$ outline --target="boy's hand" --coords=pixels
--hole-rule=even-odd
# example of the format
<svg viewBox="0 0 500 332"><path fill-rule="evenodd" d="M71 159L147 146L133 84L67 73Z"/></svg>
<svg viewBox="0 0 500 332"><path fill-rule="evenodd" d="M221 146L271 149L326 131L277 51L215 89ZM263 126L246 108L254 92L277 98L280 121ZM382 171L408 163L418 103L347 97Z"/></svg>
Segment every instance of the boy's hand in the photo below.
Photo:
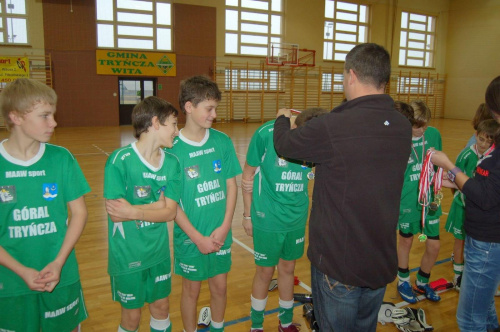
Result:
<svg viewBox="0 0 500 332"><path fill-rule="evenodd" d="M44 285L44 291L52 292L59 282L60 280L60 276L62 265L55 261L52 261L40 271L40 279L36 280L36 283Z"/></svg>
<svg viewBox="0 0 500 332"><path fill-rule="evenodd" d="M133 220L140 219L140 216L138 216L138 212L129 202L122 198L118 198L120 199L105 200L106 209L107 213L117 218L125 220Z"/></svg>
<svg viewBox="0 0 500 332"><path fill-rule="evenodd" d="M221 247L223 245L227 236L229 229L225 229L225 227L221 226L215 229L210 236L210 237L219 243L221 243Z"/></svg>
<svg viewBox="0 0 500 332"><path fill-rule="evenodd" d="M38 291L43 292L45 289L45 284L41 283L37 283L40 277L40 272L34 269L27 267L23 270L23 271L20 275L20 276L26 284L28 288L34 291Z"/></svg>
<svg viewBox="0 0 500 332"><path fill-rule="evenodd" d="M289 118L291 117L291 110L289 109L282 109L278 110L276 117L278 117L282 115L283 115Z"/></svg>
<svg viewBox="0 0 500 332"><path fill-rule="evenodd" d="M223 244L217 241L210 237L203 236L197 243L195 243L199 251L203 254L208 254L219 251Z"/></svg>
<svg viewBox="0 0 500 332"><path fill-rule="evenodd" d="M253 237L253 225L251 219L243 219L242 221L242 225L245 231L248 236Z"/></svg>

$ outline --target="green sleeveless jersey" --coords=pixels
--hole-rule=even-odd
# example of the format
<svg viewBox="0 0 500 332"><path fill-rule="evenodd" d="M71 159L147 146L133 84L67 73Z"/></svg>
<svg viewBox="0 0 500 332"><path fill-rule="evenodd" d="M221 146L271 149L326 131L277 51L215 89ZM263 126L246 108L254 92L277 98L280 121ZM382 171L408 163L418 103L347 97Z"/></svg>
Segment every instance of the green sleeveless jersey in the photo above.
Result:
<svg viewBox="0 0 500 332"><path fill-rule="evenodd" d="M27 161L18 160L9 155L3 146L3 141L0 145L0 245L14 258L22 264L39 271L56 258L66 235L68 218L67 203L76 199L91 191L90 188L75 158L67 149L50 144L42 143L36 156ZM0 297L10 297L40 292L31 291L19 276L4 266L0 266ZM57 287L69 285L79 280L78 266L73 249L61 271L60 281Z"/></svg>
<svg viewBox="0 0 500 332"><path fill-rule="evenodd" d="M258 128L252 138L247 153L247 162L250 166L258 167L254 179L251 212L253 228L273 232L291 231L305 227L307 221L309 200L308 193L308 175L312 176L312 170L305 163L295 162L278 156L274 148L273 135L275 119Z"/></svg>
<svg viewBox="0 0 500 332"><path fill-rule="evenodd" d="M174 141L174 145L171 151L178 157L181 165L182 179L181 207L185 212L191 223L202 235L208 236L218 227L222 225L226 209L226 180L231 179L242 172L232 141L227 135L214 129L208 129L204 138L201 142L193 142L182 135L182 129L179 135ZM182 230L175 223L174 228L174 253L176 257L193 257L201 254L196 246ZM223 249L228 248L232 243L232 233L230 229L226 238Z"/></svg>
<svg viewBox="0 0 500 332"><path fill-rule="evenodd" d="M405 173L405 175L401 198L400 207L399 223L406 222L412 222L421 220L422 207L418 202L419 185L420 173L422 168L422 164L428 149L433 148L440 151L442 150L442 142L440 133L436 128L428 126L422 137L418 138L413 138L412 143L412 148ZM426 219L431 220L438 219L442 214L441 205L436 212L429 209ZM431 194L431 202L435 195ZM430 190L433 191L433 185Z"/></svg>
<svg viewBox="0 0 500 332"><path fill-rule="evenodd" d="M153 167L141 156L136 147L135 142L113 152L108 159L105 167L104 190L104 198L109 199L123 198L133 205L142 205L157 202L162 191L166 197L178 202L180 195L180 169L177 157L161 149L162 159L158 167ZM108 273L113 276L121 275L146 269L170 258L169 240L167 223L156 223L136 220L114 223L108 216Z"/></svg>

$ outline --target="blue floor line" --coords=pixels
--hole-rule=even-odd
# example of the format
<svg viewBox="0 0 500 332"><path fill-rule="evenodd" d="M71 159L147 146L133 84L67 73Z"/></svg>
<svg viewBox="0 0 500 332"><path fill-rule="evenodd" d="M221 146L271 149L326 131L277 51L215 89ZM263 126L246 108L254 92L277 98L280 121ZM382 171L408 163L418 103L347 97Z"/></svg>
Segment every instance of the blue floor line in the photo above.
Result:
<svg viewBox="0 0 500 332"><path fill-rule="evenodd" d="M248 321L249 319L250 321L250 316L246 316L241 318L226 322L224 324L225 327ZM265 311L264 315L266 316L275 313L279 311L279 307L274 309L273 309L266 311ZM439 261L436 261L435 265L438 265L451 261L451 258L447 258ZM200 330L198 331L203 332L209 332L211 328L207 327ZM410 272L414 272L418 271L420 267L418 267L411 269ZM295 304L294 302L294 307L301 306L304 304L296 302Z"/></svg>

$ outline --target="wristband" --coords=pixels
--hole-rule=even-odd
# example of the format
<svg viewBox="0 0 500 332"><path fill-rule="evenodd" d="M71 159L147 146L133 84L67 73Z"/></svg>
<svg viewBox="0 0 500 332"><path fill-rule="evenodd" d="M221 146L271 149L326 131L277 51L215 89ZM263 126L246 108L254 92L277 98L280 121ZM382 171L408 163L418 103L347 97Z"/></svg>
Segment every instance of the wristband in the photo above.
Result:
<svg viewBox="0 0 500 332"><path fill-rule="evenodd" d="M245 216L243 213L243 219L246 220L251 220L251 216Z"/></svg>
<svg viewBox="0 0 500 332"><path fill-rule="evenodd" d="M455 179L457 174L463 171L458 167L455 167L449 171L448 172L448 178L451 182L455 183Z"/></svg>

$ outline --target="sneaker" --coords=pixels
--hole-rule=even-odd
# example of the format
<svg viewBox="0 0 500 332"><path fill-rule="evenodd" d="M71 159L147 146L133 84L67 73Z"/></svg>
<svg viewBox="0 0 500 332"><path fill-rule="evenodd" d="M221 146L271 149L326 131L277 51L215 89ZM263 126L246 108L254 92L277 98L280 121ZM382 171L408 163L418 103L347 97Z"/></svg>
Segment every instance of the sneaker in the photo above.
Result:
<svg viewBox="0 0 500 332"><path fill-rule="evenodd" d="M417 298L409 282L407 281L404 282L397 286L398 291L402 299L407 302L411 304L413 304L417 302Z"/></svg>
<svg viewBox="0 0 500 332"><path fill-rule="evenodd" d="M441 299L439 295L437 295L435 291L431 288L429 284L425 284L423 285L416 285L415 291L423 295L428 299L434 302L440 301Z"/></svg>
<svg viewBox="0 0 500 332"><path fill-rule="evenodd" d="M460 275L456 278L455 278L454 282L453 282L455 290L460 291L460 287L461 283L462 275Z"/></svg>
<svg viewBox="0 0 500 332"><path fill-rule="evenodd" d="M281 323L280 322L278 329L279 332L298 332L299 330L295 324L293 323L287 327L282 327Z"/></svg>
<svg viewBox="0 0 500 332"><path fill-rule="evenodd" d="M264 332L264 330L262 329L252 329L254 330L250 329L250 332Z"/></svg>

